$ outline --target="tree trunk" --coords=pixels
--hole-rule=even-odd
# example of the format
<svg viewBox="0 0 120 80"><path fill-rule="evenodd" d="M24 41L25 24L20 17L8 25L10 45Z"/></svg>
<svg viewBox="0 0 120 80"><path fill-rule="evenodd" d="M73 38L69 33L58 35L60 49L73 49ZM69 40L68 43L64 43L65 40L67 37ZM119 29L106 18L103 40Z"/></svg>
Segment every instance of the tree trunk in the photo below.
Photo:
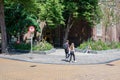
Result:
<svg viewBox="0 0 120 80"><path fill-rule="evenodd" d="M39 41L43 40L43 32L44 28L46 25L46 21L41 21L39 24L39 26L41 30L40 40Z"/></svg>
<svg viewBox="0 0 120 80"><path fill-rule="evenodd" d="M70 15L68 20L67 27L65 30L65 34L63 42L64 44L68 38L69 34L69 32L71 28L72 27L74 22L72 16Z"/></svg>
<svg viewBox="0 0 120 80"><path fill-rule="evenodd" d="M2 48L2 53L5 53L6 51L7 46L7 42L6 29L4 17L4 4L3 0L0 0L0 21L1 35L1 45L2 43L1 47L2 46L1 50Z"/></svg>
<svg viewBox="0 0 120 80"><path fill-rule="evenodd" d="M68 38L70 28L69 30L69 26L68 26L65 31L64 42L63 40L64 44Z"/></svg>

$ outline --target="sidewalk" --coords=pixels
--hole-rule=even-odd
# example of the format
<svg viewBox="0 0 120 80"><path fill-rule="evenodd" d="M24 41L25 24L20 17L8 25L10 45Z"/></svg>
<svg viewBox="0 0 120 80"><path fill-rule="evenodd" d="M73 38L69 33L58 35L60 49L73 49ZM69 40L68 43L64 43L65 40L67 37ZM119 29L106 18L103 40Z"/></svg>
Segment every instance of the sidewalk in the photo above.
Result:
<svg viewBox="0 0 120 80"><path fill-rule="evenodd" d="M65 56L64 49L56 49L56 51L52 53L46 55L38 54L25 53L23 54L24 53L20 54L21 53L17 54L18 53L10 55L9 54L5 55L6 54L0 54L0 58L4 58L8 59L17 60L29 62L39 63L46 64L70 64L81 65L85 64L83 65L92 64L101 64L106 63L117 60L120 60L120 51L108 53L101 53L97 54L87 53L75 52L76 57L76 61L78 62L74 63L70 63L66 61L65 60Z"/></svg>

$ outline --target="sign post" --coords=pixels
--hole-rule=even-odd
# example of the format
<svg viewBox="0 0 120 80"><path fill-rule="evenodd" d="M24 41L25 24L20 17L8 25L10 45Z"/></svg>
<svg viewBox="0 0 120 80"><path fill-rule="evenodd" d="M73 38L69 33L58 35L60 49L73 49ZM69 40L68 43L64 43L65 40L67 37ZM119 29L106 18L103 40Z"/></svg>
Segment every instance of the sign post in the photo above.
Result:
<svg viewBox="0 0 120 80"><path fill-rule="evenodd" d="M31 40L31 49L30 53L32 54L32 50L33 42L33 38L35 29L34 26L29 26L29 30L28 30L31 34L31 38L30 36ZM33 58L31 57L30 57L31 59Z"/></svg>

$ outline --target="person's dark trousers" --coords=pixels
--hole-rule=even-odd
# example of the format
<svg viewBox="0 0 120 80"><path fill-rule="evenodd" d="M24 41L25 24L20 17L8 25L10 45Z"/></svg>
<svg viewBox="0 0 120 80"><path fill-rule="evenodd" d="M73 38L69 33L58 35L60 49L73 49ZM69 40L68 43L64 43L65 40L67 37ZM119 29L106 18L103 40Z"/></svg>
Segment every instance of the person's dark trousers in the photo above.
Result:
<svg viewBox="0 0 120 80"><path fill-rule="evenodd" d="M65 49L65 58L68 58L69 56L68 51L69 53L68 49Z"/></svg>
<svg viewBox="0 0 120 80"><path fill-rule="evenodd" d="M72 60L72 56L74 61L75 61L75 56L74 52L70 52L70 58L69 62Z"/></svg>

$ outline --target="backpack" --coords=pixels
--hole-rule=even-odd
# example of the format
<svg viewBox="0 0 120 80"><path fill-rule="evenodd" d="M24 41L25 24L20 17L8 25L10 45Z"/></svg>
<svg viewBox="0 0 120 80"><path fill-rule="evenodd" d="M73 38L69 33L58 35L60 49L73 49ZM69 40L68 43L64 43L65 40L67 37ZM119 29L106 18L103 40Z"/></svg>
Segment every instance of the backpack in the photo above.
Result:
<svg viewBox="0 0 120 80"><path fill-rule="evenodd" d="M67 49L67 44L65 42L63 45L64 50L65 49Z"/></svg>

